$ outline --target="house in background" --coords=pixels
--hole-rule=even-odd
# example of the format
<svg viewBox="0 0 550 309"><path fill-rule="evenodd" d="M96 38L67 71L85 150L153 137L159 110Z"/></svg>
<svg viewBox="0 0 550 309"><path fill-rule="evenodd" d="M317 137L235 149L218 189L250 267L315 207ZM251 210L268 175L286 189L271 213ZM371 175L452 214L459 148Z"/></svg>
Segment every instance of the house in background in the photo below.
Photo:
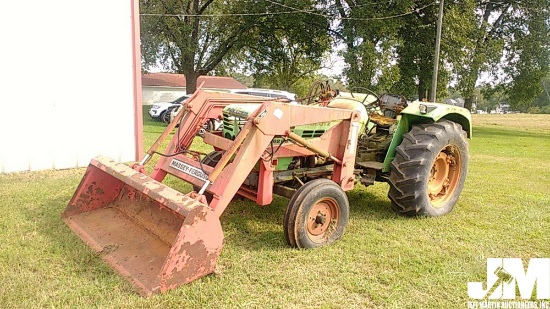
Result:
<svg viewBox="0 0 550 309"><path fill-rule="evenodd" d="M150 73L148 74L142 74L142 101L143 105L150 105L156 102L168 102L186 94L186 79L184 74L164 73ZM198 77L197 86L201 85L204 81L203 89L207 90L226 91L233 89L245 89L248 87L231 77L207 76Z"/></svg>
<svg viewBox="0 0 550 309"><path fill-rule="evenodd" d="M500 103L502 104L498 104L495 110L497 114L503 114L510 113L510 105L506 103Z"/></svg>

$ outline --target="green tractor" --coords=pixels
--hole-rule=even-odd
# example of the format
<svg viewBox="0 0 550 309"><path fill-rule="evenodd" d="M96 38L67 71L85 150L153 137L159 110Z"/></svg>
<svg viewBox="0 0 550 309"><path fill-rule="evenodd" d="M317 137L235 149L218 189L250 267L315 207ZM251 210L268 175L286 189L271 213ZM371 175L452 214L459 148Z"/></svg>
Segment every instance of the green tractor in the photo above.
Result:
<svg viewBox="0 0 550 309"><path fill-rule="evenodd" d="M349 93L329 91L329 95L319 95L316 100L307 103L313 105L358 110L361 114L361 126L357 146L355 168L356 181L366 186L372 185L377 181L390 183L389 196L392 209L398 213L409 216L439 216L449 213L455 205L463 188L467 172L469 153L468 139L472 136L471 116L467 109L451 105L416 101L408 104L403 96L385 94L380 97L367 89L365 93ZM287 157L278 159L274 174L275 182L274 193L292 198L297 189L313 179L324 178L331 173L332 162L315 156L309 157ZM223 112L223 127L222 136L229 139L235 139L246 119L259 106L252 104L234 104L226 107ZM338 122L328 122L294 127L292 132L305 139L319 137ZM222 154L214 152L205 158L205 163L213 167ZM244 184L253 188L257 186L258 174L253 171ZM277 137L271 144L272 151L276 152L280 145L292 142Z"/></svg>

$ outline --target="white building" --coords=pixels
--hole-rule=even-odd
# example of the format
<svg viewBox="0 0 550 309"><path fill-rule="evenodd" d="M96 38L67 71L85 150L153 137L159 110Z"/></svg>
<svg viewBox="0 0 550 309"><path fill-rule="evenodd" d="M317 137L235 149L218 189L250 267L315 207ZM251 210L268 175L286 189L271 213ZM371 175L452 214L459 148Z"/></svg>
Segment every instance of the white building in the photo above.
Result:
<svg viewBox="0 0 550 309"><path fill-rule="evenodd" d="M141 86L139 39L139 19L138 0L122 1L103 0L87 1L61 0L30 0L26 1L1 1L0 6L0 31L2 68L1 93L2 120L0 124L0 173L31 170L56 169L87 166L91 158L100 154L121 161L135 161L142 155Z"/></svg>
<svg viewBox="0 0 550 309"><path fill-rule="evenodd" d="M510 112L510 105L505 103L501 103L503 104L498 104L496 108L495 109L496 113L501 114L505 114Z"/></svg>

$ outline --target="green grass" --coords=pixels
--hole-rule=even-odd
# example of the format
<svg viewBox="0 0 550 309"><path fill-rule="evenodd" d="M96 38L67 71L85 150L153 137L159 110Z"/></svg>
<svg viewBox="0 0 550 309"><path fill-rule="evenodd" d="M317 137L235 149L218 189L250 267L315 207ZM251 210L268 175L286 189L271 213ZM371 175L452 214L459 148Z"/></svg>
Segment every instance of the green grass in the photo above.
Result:
<svg viewBox="0 0 550 309"><path fill-rule="evenodd" d="M468 281L486 281L486 257L514 257L521 258L550 257L550 130L530 127L532 123L511 122L504 126L498 124L499 115L491 115L495 122L474 117L474 138L471 142L471 156L466 186L454 211L446 216L436 218L410 219L396 215L390 209L386 184L380 183L368 188L357 185L355 190L348 192L351 208L350 221L343 239L330 246L313 250L294 250L285 245L281 224L287 199L277 197L269 207L259 207L248 201L234 201L222 216L225 242L216 273L164 294L148 298L139 297L124 279L113 271L62 223L60 216L83 175L84 169L21 173L0 175L0 197L2 213L0 217L0 308L84 307L117 308L353 308L466 308ZM145 145L151 144L162 131L165 126L146 120L144 126ZM187 193L191 188L170 176L165 183ZM539 119L550 124L550 116Z"/></svg>

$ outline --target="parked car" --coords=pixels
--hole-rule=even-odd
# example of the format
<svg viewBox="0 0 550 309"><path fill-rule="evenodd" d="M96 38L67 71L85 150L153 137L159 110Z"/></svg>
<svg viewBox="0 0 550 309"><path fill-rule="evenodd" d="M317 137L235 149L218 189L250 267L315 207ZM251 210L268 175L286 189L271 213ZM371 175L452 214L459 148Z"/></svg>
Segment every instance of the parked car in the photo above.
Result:
<svg viewBox="0 0 550 309"><path fill-rule="evenodd" d="M248 88L246 89L234 89L229 91L229 93L257 96L269 98L282 98L290 100L290 104L298 104L295 100L296 94L285 91L268 89L254 88ZM219 119L210 119L199 133L202 137L204 131L209 131L207 132L222 130L223 128L223 122ZM168 122L172 122L178 113L182 110L181 104L172 108Z"/></svg>
<svg viewBox="0 0 550 309"><path fill-rule="evenodd" d="M170 102L158 102L153 104L149 110L149 114L153 120L163 121L165 118L166 120L165 116L169 116L171 114L167 111L171 107L176 107L181 105L184 101L188 99L192 95L184 95Z"/></svg>
<svg viewBox="0 0 550 309"><path fill-rule="evenodd" d="M221 120L217 119L209 119L208 121L199 132L198 134L199 136L203 136L205 131L211 132L214 131L218 130L222 130L223 123ZM169 108L169 115L167 118L168 112L164 117L168 119L164 122L170 123L174 120L177 114L182 110L183 110L182 106L184 105L180 104L176 106L174 106ZM176 127L178 126L177 124Z"/></svg>
<svg viewBox="0 0 550 309"><path fill-rule="evenodd" d="M182 104L176 104L178 105L174 105L167 108L165 113L162 114L160 118L161 121L168 124L169 123L171 122L171 118L172 112L173 110L182 106Z"/></svg>
<svg viewBox="0 0 550 309"><path fill-rule="evenodd" d="M176 106L171 110L169 119L169 123L170 123L174 120L176 116L182 109L182 105L181 104L177 106Z"/></svg>

